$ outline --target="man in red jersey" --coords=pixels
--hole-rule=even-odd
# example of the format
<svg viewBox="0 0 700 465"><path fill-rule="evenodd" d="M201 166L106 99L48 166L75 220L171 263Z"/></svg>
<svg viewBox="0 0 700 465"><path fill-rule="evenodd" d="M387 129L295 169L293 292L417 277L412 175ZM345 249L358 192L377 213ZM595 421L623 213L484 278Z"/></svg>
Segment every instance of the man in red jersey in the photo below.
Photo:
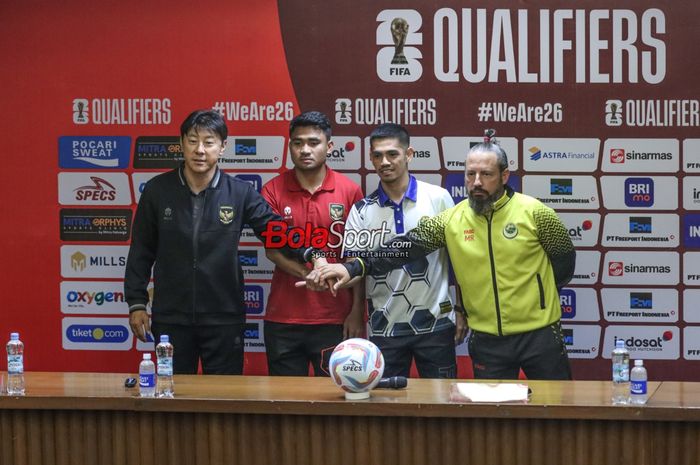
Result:
<svg viewBox="0 0 700 465"><path fill-rule="evenodd" d="M336 345L345 338L364 336L364 285L345 290L336 297L327 292L316 292L295 286L295 282L309 274L311 268L296 262L274 249L266 248L266 254L276 265L265 317L264 335L270 375L302 376L308 375L310 362L316 376L328 375L327 364L330 354ZM327 116L319 112L312 111L297 115L290 123L289 153L295 168L275 177L263 187L262 194L274 211L281 215L289 227L298 227L306 231L327 230L330 243L341 243L345 220L353 204L363 198L361 188L345 176L334 171L326 165L327 154L332 150L331 129ZM340 249L326 246L317 249L331 263L340 260Z"/></svg>

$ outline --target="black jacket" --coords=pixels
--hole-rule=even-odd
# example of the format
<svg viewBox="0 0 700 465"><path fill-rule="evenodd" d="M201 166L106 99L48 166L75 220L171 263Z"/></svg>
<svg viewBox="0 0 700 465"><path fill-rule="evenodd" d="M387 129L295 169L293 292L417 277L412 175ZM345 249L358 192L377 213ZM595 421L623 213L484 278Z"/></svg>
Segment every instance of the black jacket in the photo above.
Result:
<svg viewBox="0 0 700 465"><path fill-rule="evenodd" d="M152 309L153 322L176 324L232 324L245 322L244 287L243 271L239 263L238 250L241 231L244 224L250 225L258 237L270 220L281 220L250 183L238 180L218 169L210 185L204 192L204 205L197 239L193 239L192 194L185 180L182 167L155 177L147 183L141 197L134 220L131 246L129 251L125 275L125 296L131 311L144 308L149 299L147 289L152 267L155 286ZM300 258L303 251L297 251Z"/></svg>

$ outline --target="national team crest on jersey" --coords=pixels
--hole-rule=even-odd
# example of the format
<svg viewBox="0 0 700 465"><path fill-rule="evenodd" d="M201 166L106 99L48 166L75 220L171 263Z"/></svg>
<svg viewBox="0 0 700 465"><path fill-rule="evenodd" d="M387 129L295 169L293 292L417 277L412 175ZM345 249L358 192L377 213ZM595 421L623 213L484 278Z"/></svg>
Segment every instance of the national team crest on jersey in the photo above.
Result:
<svg viewBox="0 0 700 465"><path fill-rule="evenodd" d="M220 220L222 224L229 224L233 221L234 217L234 211L232 207L230 206L220 206L219 211L219 220Z"/></svg>
<svg viewBox="0 0 700 465"><path fill-rule="evenodd" d="M331 203L329 206L330 218L335 221L342 220L344 215L345 207L343 204Z"/></svg>
<svg viewBox="0 0 700 465"><path fill-rule="evenodd" d="M504 227L503 232L504 237L508 239L512 239L516 237L518 234L518 229L516 225L512 223L509 223Z"/></svg>

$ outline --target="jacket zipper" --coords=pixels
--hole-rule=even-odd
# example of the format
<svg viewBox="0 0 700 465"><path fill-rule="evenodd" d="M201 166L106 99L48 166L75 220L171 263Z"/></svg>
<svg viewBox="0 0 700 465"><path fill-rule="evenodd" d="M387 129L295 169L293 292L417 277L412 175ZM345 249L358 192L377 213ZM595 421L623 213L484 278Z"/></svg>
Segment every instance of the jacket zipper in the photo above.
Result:
<svg viewBox="0 0 700 465"><path fill-rule="evenodd" d="M543 285L541 277L539 273L538 272L536 276L538 285L540 300L540 307L541 309L545 309L545 301Z"/></svg>
<svg viewBox="0 0 700 465"><path fill-rule="evenodd" d="M494 293L495 304L496 314L498 329L498 335L501 336L503 335L502 329L501 316L496 275L495 262L493 252L492 235L492 231L491 231L493 212L489 215L491 216L487 217L488 233L488 241L490 265L491 269L492 285Z"/></svg>

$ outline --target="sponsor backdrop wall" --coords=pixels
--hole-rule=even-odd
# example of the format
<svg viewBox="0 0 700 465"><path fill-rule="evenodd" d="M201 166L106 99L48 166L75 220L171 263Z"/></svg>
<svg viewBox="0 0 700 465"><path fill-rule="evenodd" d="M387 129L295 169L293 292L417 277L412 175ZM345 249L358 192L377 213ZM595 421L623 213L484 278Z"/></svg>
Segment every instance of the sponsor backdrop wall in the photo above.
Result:
<svg viewBox="0 0 700 465"><path fill-rule="evenodd" d="M619 6L598 0L577 2L541 1L537 7L505 1L429 1L274 1L132 2L31 2L1 6L0 50L5 62L1 79L5 150L1 184L4 196L0 246L4 265L0 337L19 330L27 347L27 370L134 371L141 352L153 346L137 342L129 330L121 280L129 244L132 215L145 181L175 165L180 157L178 125L193 108L215 108L228 120L230 136L221 168L259 187L289 166L286 132L289 119L301 110L320 109L334 120L335 148L327 162L372 192L378 183L368 161L366 136L374 125L390 121L408 126L416 152L411 168L418 178L445 186L457 201L464 199L463 158L470 145L479 142L484 128L495 128L510 158L512 187L542 200L560 213L578 250L575 278L561 294L565 338L577 379L609 377L609 357L616 338L624 338L633 358L645 358L652 378L700 380L700 372L692 367L700 355L700 116L698 73L700 59L693 27L700 18L698 1L640 1ZM240 259L248 281L246 296L249 316L246 373L265 374L262 320L273 267L250 231L244 237ZM459 375L470 376L465 355Z"/></svg>

